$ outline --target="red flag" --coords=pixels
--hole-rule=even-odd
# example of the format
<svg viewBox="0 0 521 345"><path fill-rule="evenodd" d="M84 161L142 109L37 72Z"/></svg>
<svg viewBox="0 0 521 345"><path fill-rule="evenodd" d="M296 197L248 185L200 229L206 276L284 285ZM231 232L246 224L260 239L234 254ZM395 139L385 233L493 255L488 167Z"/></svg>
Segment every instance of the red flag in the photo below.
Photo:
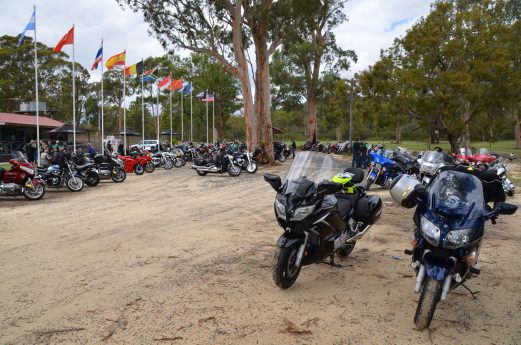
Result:
<svg viewBox="0 0 521 345"><path fill-rule="evenodd" d="M171 83L171 74L164 78L164 79L159 82L158 86L161 90L162 89L170 87Z"/></svg>
<svg viewBox="0 0 521 345"><path fill-rule="evenodd" d="M64 45L73 44L74 42L74 26L67 32L69 33L65 34L57 44L54 49L54 52L60 52L62 48Z"/></svg>
<svg viewBox="0 0 521 345"><path fill-rule="evenodd" d="M177 80L173 80L172 79L171 84L169 89L175 91L175 90L179 90L183 88L183 79L179 79Z"/></svg>

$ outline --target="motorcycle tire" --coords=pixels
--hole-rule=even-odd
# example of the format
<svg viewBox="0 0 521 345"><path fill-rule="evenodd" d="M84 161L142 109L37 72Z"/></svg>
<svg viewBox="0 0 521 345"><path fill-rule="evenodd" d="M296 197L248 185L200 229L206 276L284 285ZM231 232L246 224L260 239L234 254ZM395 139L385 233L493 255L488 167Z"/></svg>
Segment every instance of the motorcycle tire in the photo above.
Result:
<svg viewBox="0 0 521 345"><path fill-rule="evenodd" d="M170 159L166 159L164 163L163 161L162 167L166 170L169 170L173 168L174 164L172 160Z"/></svg>
<svg viewBox="0 0 521 345"><path fill-rule="evenodd" d="M117 170L117 174L112 173L111 176L113 182L118 183L123 182L126 178L126 171L125 173L124 169L118 168Z"/></svg>
<svg viewBox="0 0 521 345"><path fill-rule="evenodd" d="M73 177L69 177L66 182L67 188L72 192L78 192L82 190L84 186L84 184L83 180L79 177L71 176Z"/></svg>
<svg viewBox="0 0 521 345"><path fill-rule="evenodd" d="M374 182L373 180L368 178L366 181L366 183L365 190L368 191L369 191L371 186Z"/></svg>
<svg viewBox="0 0 521 345"><path fill-rule="evenodd" d="M186 164L187 163L183 160L185 159L179 158L175 158L173 163L176 168L180 168Z"/></svg>
<svg viewBox="0 0 521 345"><path fill-rule="evenodd" d="M151 173L154 172L155 168L155 164L154 166L153 162L149 161L145 166L145 170L147 173Z"/></svg>
<svg viewBox="0 0 521 345"><path fill-rule="evenodd" d="M281 162L282 163L286 161L286 157L282 154L281 154L278 159L280 163Z"/></svg>
<svg viewBox="0 0 521 345"><path fill-rule="evenodd" d="M94 173L90 173L89 175L88 173L85 179L85 184L86 184L90 187L92 187L98 185L100 181L99 175Z"/></svg>
<svg viewBox="0 0 521 345"><path fill-rule="evenodd" d="M296 260L300 244L301 243L297 243L291 246L282 248L277 247L273 258L272 272L272 276L275 283L278 287L282 289L286 289L292 286L298 277L301 267L293 267Z"/></svg>
<svg viewBox="0 0 521 345"><path fill-rule="evenodd" d="M246 168L246 171L251 174L253 174L257 172L258 168L258 164L255 162L251 162L253 163L248 164Z"/></svg>
<svg viewBox="0 0 521 345"><path fill-rule="evenodd" d="M418 330L422 330L429 327L433 317L437 304L441 297L443 281L440 281L433 279L426 275L423 282L422 289L418 304L414 318L415 328Z"/></svg>
<svg viewBox="0 0 521 345"><path fill-rule="evenodd" d="M133 169L134 173L137 175L143 175L145 171L143 166L140 164L136 164Z"/></svg>
<svg viewBox="0 0 521 345"><path fill-rule="evenodd" d="M230 165L228 168L228 174L233 177L239 176L241 173L241 168L238 166L234 165Z"/></svg>
<svg viewBox="0 0 521 345"><path fill-rule="evenodd" d="M42 183L38 183L40 184L33 184L33 188L29 189L28 188L24 188L23 196L27 199L30 200L38 200L42 198L45 194L46 190L44 184Z"/></svg>
<svg viewBox="0 0 521 345"><path fill-rule="evenodd" d="M205 171L201 171L196 169L197 174L200 176L206 176L207 174L207 172Z"/></svg>
<svg viewBox="0 0 521 345"><path fill-rule="evenodd" d="M342 257L346 257L351 254L356 244L356 241L352 242L343 244L339 249L338 251L338 255Z"/></svg>
<svg viewBox="0 0 521 345"><path fill-rule="evenodd" d="M508 191L506 193L507 196L512 197L514 196L514 191L512 190Z"/></svg>

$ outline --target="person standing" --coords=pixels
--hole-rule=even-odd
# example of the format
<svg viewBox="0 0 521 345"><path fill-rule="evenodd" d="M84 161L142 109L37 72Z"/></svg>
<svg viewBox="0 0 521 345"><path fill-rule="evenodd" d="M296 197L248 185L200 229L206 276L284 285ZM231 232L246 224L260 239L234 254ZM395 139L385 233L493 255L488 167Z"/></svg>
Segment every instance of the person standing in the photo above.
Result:
<svg viewBox="0 0 521 345"><path fill-rule="evenodd" d="M25 149L27 156L28 161L31 163L35 162L36 154L37 156L37 151L36 144L34 140L30 140L30 142L26 144Z"/></svg>
<svg viewBox="0 0 521 345"><path fill-rule="evenodd" d="M353 143L353 154L352 167L358 167L359 163L360 155L360 143L358 139Z"/></svg>
<svg viewBox="0 0 521 345"><path fill-rule="evenodd" d="M113 148L110 140L108 140L107 143L106 147L107 149L110 153L111 155L113 151Z"/></svg>
<svg viewBox="0 0 521 345"><path fill-rule="evenodd" d="M368 147L367 143L363 140L360 146L361 167L362 169L366 169L368 166Z"/></svg>

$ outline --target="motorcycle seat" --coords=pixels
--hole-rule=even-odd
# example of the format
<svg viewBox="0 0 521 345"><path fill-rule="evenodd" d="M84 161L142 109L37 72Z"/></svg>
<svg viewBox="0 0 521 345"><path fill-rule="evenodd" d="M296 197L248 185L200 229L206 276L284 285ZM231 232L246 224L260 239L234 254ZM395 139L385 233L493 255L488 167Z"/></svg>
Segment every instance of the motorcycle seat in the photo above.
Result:
<svg viewBox="0 0 521 345"><path fill-rule="evenodd" d="M87 163L83 165L80 165L76 166L76 169L79 170L83 170L83 169L95 166L95 163Z"/></svg>
<svg viewBox="0 0 521 345"><path fill-rule="evenodd" d="M346 219L349 215L350 214L353 207L352 201L350 197L344 194L334 194L337 199L337 208L339 213L343 219Z"/></svg>

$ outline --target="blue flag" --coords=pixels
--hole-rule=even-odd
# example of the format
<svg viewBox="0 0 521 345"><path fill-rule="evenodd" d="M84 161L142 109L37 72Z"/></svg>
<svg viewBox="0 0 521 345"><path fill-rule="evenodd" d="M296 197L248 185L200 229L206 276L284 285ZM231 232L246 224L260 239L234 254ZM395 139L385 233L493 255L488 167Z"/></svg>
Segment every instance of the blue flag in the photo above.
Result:
<svg viewBox="0 0 521 345"><path fill-rule="evenodd" d="M24 30L21 35L20 39L17 46L18 47L20 46L22 42L24 37L25 37L26 31L31 30L33 30L34 31L36 27L35 22L35 8L28 24L26 26Z"/></svg>
<svg viewBox="0 0 521 345"><path fill-rule="evenodd" d="M188 94L190 94L192 87L191 83L185 81L184 83L183 81L183 88L179 90L179 93Z"/></svg>

